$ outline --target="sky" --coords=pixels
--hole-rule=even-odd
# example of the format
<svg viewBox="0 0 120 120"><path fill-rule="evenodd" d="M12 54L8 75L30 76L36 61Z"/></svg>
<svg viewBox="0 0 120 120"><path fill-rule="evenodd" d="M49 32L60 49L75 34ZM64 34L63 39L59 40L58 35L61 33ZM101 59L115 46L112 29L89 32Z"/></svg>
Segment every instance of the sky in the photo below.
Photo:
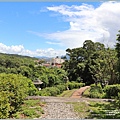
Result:
<svg viewBox="0 0 120 120"><path fill-rule="evenodd" d="M108 47L114 47L115 45L118 32L120 29L120 2L114 1L108 1L100 2L0 2L0 52L3 53L25 55L33 57L40 57L44 56L49 57L61 56L66 54L66 49L68 48L72 49L73 48L82 47L84 40L91 40L94 42L100 42L104 44Z"/></svg>

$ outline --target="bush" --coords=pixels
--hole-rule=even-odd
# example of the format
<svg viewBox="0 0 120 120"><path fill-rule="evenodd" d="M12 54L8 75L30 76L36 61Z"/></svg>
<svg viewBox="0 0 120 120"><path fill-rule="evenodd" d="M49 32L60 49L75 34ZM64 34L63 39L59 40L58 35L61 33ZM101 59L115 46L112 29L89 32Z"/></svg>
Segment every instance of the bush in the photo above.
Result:
<svg viewBox="0 0 120 120"><path fill-rule="evenodd" d="M60 94L60 90L56 87L46 87L46 88L41 90L40 92L39 90L39 95L44 96L58 96L56 95Z"/></svg>
<svg viewBox="0 0 120 120"><path fill-rule="evenodd" d="M0 104L1 102L0 114L1 118L7 118L11 116L18 111L26 96L27 96L30 89L29 88L29 84L27 83L33 84L29 82L31 81L25 77L21 76L23 75L7 74L3 73L1 74L0 75Z"/></svg>
<svg viewBox="0 0 120 120"><path fill-rule="evenodd" d="M58 85L54 87L47 87L43 89L40 91L39 90L39 95L42 96L56 96L63 92L65 89L66 91L66 86L64 85Z"/></svg>
<svg viewBox="0 0 120 120"><path fill-rule="evenodd" d="M50 91L49 91L45 88L41 90L37 93L41 96L51 96L51 95Z"/></svg>
<svg viewBox="0 0 120 120"><path fill-rule="evenodd" d="M47 90L50 91L52 97L53 96L58 96L56 95L60 94L60 90L56 87L52 87Z"/></svg>
<svg viewBox="0 0 120 120"><path fill-rule="evenodd" d="M66 85L59 85L55 86L60 90L60 94L61 93L66 90Z"/></svg>
<svg viewBox="0 0 120 120"><path fill-rule="evenodd" d="M45 88L40 91L39 90L39 95L42 96L56 96L60 94L67 89L67 85L68 86L70 90L75 88L79 88L84 86L86 84L82 83L70 82L66 83L68 84L57 85L54 87L47 87Z"/></svg>
<svg viewBox="0 0 120 120"><path fill-rule="evenodd" d="M27 79L28 85L28 95L31 96L38 95L38 89L34 86L33 82L29 79ZM25 77L25 79L26 79L26 78Z"/></svg>
<svg viewBox="0 0 120 120"><path fill-rule="evenodd" d="M90 97L93 98L102 98L104 94L104 93L100 84L97 85L97 86L94 84L93 83L90 87L90 92L89 90L90 94Z"/></svg>
<svg viewBox="0 0 120 120"><path fill-rule="evenodd" d="M41 106L42 106L46 103L44 103L39 100L25 100L23 104L21 105L21 109L16 113L12 116L12 119L27 119L38 118L45 112L43 111Z"/></svg>
<svg viewBox="0 0 120 120"><path fill-rule="evenodd" d="M0 120L2 118L3 119L8 118L10 109L10 105L8 97L8 92L4 91L1 91L0 94Z"/></svg>
<svg viewBox="0 0 120 120"><path fill-rule="evenodd" d="M32 117L37 115L37 114L34 109L29 109L31 108L24 110L23 113L24 115L30 117L28 118L32 118Z"/></svg>
<svg viewBox="0 0 120 120"><path fill-rule="evenodd" d="M79 88L85 86L85 84L83 83L79 83L72 81L73 82L68 82L67 85L70 90L72 89Z"/></svg>
<svg viewBox="0 0 120 120"><path fill-rule="evenodd" d="M107 85L104 89L105 95L106 93L105 97L108 98L117 98L118 96L119 91L120 93L120 85L118 84L114 85Z"/></svg>

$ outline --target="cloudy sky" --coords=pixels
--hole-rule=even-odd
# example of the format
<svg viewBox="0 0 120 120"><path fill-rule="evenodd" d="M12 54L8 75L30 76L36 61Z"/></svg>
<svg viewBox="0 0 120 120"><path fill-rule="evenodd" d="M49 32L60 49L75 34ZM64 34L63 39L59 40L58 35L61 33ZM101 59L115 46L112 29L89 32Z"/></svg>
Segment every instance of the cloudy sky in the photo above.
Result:
<svg viewBox="0 0 120 120"><path fill-rule="evenodd" d="M0 52L5 53L18 54L22 55L35 56L43 56L52 57L57 56L64 55L67 48L81 47L85 40L91 40L95 42L99 42L103 43L107 46L114 47L116 40L116 35L120 29L120 2L115 2L110 2L1 2L0 5Z"/></svg>

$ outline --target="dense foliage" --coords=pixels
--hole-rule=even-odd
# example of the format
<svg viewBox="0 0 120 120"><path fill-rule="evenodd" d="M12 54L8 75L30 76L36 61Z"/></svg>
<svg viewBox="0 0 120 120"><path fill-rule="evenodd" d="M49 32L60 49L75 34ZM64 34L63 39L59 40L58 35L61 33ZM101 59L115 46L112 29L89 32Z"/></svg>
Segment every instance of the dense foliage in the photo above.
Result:
<svg viewBox="0 0 120 120"><path fill-rule="evenodd" d="M95 83L101 82L101 84L105 84L107 81L109 84L113 84L118 82L117 67L117 60L116 53L115 49L105 48L105 47L102 43L96 42L95 43L90 40L86 40L83 44L83 47L71 49L67 49L66 51L69 59L66 59L66 60L63 65L63 69L67 71L68 75L70 81L76 81L80 82L81 81L85 83L88 85Z"/></svg>
<svg viewBox="0 0 120 120"><path fill-rule="evenodd" d="M42 66L41 67L41 62L42 64L43 60L41 60L38 62L37 63L38 59L36 58L29 57L17 55L5 54L0 54L0 73L7 73L20 74L32 80L32 81L38 79L40 79L43 83L42 88L49 87L63 83L65 83L64 77L66 76L66 72L63 70L59 68L49 68Z"/></svg>
<svg viewBox="0 0 120 120"><path fill-rule="evenodd" d="M97 86L94 84L92 84L89 92L90 92L89 97L92 98L102 98L103 96L103 90L100 84L97 85Z"/></svg>
<svg viewBox="0 0 120 120"><path fill-rule="evenodd" d="M104 88L104 91L106 95L105 97L108 98L114 98L112 99L117 98L118 98L118 96L120 93L120 85L118 84L114 84L116 85L109 85Z"/></svg>
<svg viewBox="0 0 120 120"><path fill-rule="evenodd" d="M82 83L70 82L69 82L66 84L57 85L53 87L47 87L38 92L40 96L56 96L60 94L64 91L68 89L67 88L68 86L69 90L76 89L74 88L79 89L81 87L82 87L86 84Z"/></svg>
<svg viewBox="0 0 120 120"><path fill-rule="evenodd" d="M116 98L120 106L120 88L119 84L120 82L120 34L118 34L117 41L115 48L116 49L109 48L104 46L104 44L98 42L94 42L91 40L87 40L84 42L82 47L72 49L68 48L66 51L66 56L64 57L65 61L62 66L62 68L50 67L41 66L44 61L45 60L39 60L35 58L24 56L8 54L0 54L0 106L1 104L0 111L0 117L3 118L8 118L18 111L24 99L27 95L43 95L56 96L64 91L64 90L69 89L79 88L85 85L91 85L90 93L89 97L106 98ZM37 90L32 81L37 79L40 79L43 83L41 86L42 90L40 91ZM25 113L29 113L28 111Z"/></svg>
<svg viewBox="0 0 120 120"><path fill-rule="evenodd" d="M6 118L12 116L12 114L16 113L18 111L26 96L29 95L29 92L31 95L31 91L34 91L34 93L36 89L34 85L33 87L32 84L34 84L27 78L20 75L11 74L7 74L3 73L4 74L0 74L0 106L1 104L0 111L0 118ZM32 87L31 88L28 86L32 86Z"/></svg>
<svg viewBox="0 0 120 120"><path fill-rule="evenodd" d="M19 109L25 98L26 97L29 95L40 95L37 88L34 85L32 81L38 79L40 79L43 83L41 86L42 89L47 87L51 87L51 95L54 95L52 88L55 84L56 86L58 85L65 84L66 82L65 78L66 76L66 72L63 70L59 68L49 68L42 66L41 67L41 62L35 62L39 59L29 57L16 55L4 54L0 54L0 107L0 118L9 118L13 116ZM63 91L65 86L61 88L61 91ZM61 87L59 85L57 89ZM42 94L43 96L43 93Z"/></svg>
<svg viewBox="0 0 120 120"><path fill-rule="evenodd" d="M117 62L117 69L118 73L119 77L118 75L119 79L119 84L120 82L120 29L119 32L118 30L119 34L117 34L117 38L116 49L118 61Z"/></svg>

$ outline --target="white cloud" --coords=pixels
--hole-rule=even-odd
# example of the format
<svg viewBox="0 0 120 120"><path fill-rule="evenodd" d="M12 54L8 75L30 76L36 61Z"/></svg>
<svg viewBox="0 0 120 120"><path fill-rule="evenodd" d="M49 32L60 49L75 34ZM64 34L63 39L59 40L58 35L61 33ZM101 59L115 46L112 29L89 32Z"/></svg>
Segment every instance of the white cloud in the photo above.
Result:
<svg viewBox="0 0 120 120"><path fill-rule="evenodd" d="M72 48L77 47L83 46L82 45L85 40L89 40L98 41L110 46L111 47L113 47L115 45L116 39L116 33L117 35L119 28L120 30L120 2L103 2L99 7L95 8L94 6L86 4L83 4L79 6L75 5L70 6L64 5L48 7L46 8L50 11L51 11L55 12L59 14L64 17L65 22L69 22L69 27L71 28L65 31L57 32L48 34L47 32L46 34L36 33L34 31L34 34L45 37L47 39L51 40L55 40L65 46L66 48L68 47Z"/></svg>
<svg viewBox="0 0 120 120"><path fill-rule="evenodd" d="M52 56L50 57L56 56L60 56L65 55L65 51L63 50L54 50L53 48L49 48L45 50L39 49L36 50L37 54L43 56L50 56L48 57Z"/></svg>
<svg viewBox="0 0 120 120"><path fill-rule="evenodd" d="M65 46L65 48L69 48L80 47L82 46L84 41L87 40L93 40L94 42L98 41L103 43L112 47L115 45L117 35L116 37L116 35L120 29L120 2L102 2L101 5L96 8L94 6L86 4L78 5L74 5L70 6L64 5L48 7L47 8L48 11L52 11L54 13L52 14L57 13L56 15L60 14L62 16L58 16L63 18L63 22L68 22L69 24L69 29L62 31L58 30L57 32L51 33L42 33L31 31L27 31L29 32L36 35L41 37L41 36L47 39L47 44L52 44L61 46ZM25 49L23 45L16 45L8 46L2 43L0 43L0 52L5 53L18 54L22 55L37 56L44 56L51 57L55 56L64 55L65 54L65 50L56 50L52 48L44 49L38 49L34 51L29 50ZM0 24L2 22L4 22L0 20Z"/></svg>
<svg viewBox="0 0 120 120"><path fill-rule="evenodd" d="M61 45L61 43L48 41L45 43L49 44L54 45Z"/></svg>
<svg viewBox="0 0 120 120"><path fill-rule="evenodd" d="M17 54L21 55L25 55L33 57L41 57L39 56L53 57L58 56L65 55L65 51L63 50L55 50L51 48L46 49L42 50L44 49L38 49L34 51L29 50L25 49L23 45L17 45L13 46L15 45L9 46L8 46L2 43L0 43L0 52L2 53Z"/></svg>

